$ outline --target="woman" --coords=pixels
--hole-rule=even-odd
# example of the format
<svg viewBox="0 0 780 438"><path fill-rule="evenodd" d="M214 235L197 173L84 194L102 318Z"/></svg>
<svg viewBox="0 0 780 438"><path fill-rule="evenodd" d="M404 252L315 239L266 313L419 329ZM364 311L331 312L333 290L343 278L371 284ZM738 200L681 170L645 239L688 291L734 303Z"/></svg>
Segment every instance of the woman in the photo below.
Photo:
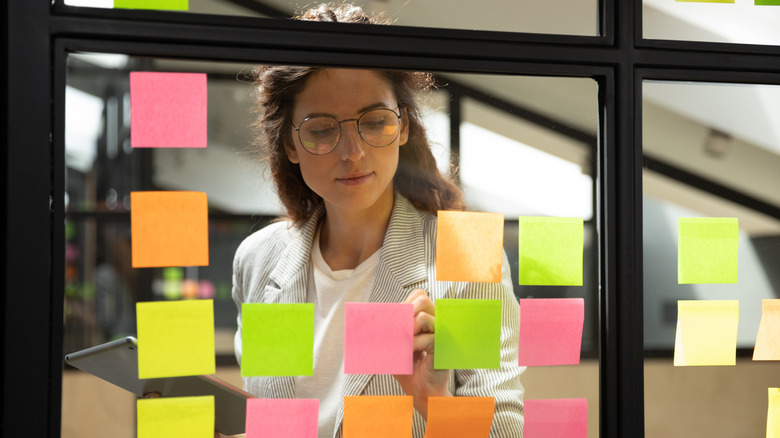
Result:
<svg viewBox="0 0 780 438"><path fill-rule="evenodd" d="M502 284L437 282L435 271L436 210L462 209L461 192L438 172L414 98L415 91L431 85L430 75L421 73L281 66L267 66L257 69L259 119L256 125L261 148L268 159L277 190L288 212L287 220L273 224L249 236L237 250L234 262L234 299L240 311L242 303L284 303L309 302L315 305L314 375L305 377L245 377L244 389L262 398L320 398L319 437L341 437L344 397L355 395L412 395L414 400L414 437L423 437L429 396L495 396L496 409L491 436L518 437L522 435L522 387L518 379L523 368L517 367L518 305L512 294L508 264L504 257ZM344 302L412 302L415 315L414 374L397 376L343 375L343 314ZM433 369L435 300L439 298L502 299L502 354L500 370L437 370ZM373 23L358 7L321 5L298 18L306 20ZM241 361L241 314L235 349Z"/></svg>

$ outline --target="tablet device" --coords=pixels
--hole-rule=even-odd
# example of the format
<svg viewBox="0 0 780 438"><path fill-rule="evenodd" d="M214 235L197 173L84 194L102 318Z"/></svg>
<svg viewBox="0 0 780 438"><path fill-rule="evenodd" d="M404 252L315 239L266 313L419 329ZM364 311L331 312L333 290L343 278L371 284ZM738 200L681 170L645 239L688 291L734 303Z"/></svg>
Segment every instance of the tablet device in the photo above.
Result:
<svg viewBox="0 0 780 438"><path fill-rule="evenodd" d="M129 391L140 397L155 392L164 397L177 397L213 395L215 400L215 426L217 431L223 434L232 435L245 432L246 400L254 396L212 375L206 375L145 379L138 379L137 341L133 336L120 339L66 355L65 362L73 366Z"/></svg>

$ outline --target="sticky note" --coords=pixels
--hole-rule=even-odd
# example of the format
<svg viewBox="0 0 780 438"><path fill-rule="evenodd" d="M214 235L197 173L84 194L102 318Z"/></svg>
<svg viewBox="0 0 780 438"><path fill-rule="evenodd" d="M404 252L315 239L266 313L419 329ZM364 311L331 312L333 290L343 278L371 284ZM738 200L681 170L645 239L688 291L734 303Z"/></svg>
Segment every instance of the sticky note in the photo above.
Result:
<svg viewBox="0 0 780 438"><path fill-rule="evenodd" d="M570 299L520 299L519 365L526 366L568 365L579 364L584 320L584 299L580 298Z"/></svg>
<svg viewBox="0 0 780 438"><path fill-rule="evenodd" d="M289 304L243 303L242 308L242 347L241 376L313 376L314 320L314 303L295 303Z"/></svg>
<svg viewBox="0 0 780 438"><path fill-rule="evenodd" d="M738 283L738 253L739 233L738 220L734 218L678 218L678 283L683 284L712 283Z"/></svg>
<svg viewBox="0 0 780 438"><path fill-rule="evenodd" d="M475 368L496 369L500 368L501 300L457 299L436 299L435 304L435 323L434 338L435 346L434 369L471 369Z"/></svg>
<svg viewBox="0 0 780 438"><path fill-rule="evenodd" d="M199 396L195 397L174 397L141 399L137 399L137 438L213 438L215 427L215 404L213 396Z"/></svg>
<svg viewBox="0 0 780 438"><path fill-rule="evenodd" d="M362 438L366 437L379 438L411 438L413 433L413 396L345 396L344 401L343 438Z"/></svg>
<svg viewBox="0 0 780 438"><path fill-rule="evenodd" d="M318 432L319 399L255 399L249 398L247 402L246 429L246 438L275 438L279 437L292 438L317 438Z"/></svg>
<svg viewBox="0 0 780 438"><path fill-rule="evenodd" d="M501 281L503 246L503 232L504 218L502 214L496 213L466 212L460 211L438 211L438 217L436 251L436 280L442 281L491 282L495 283Z"/></svg>
<svg viewBox="0 0 780 438"><path fill-rule="evenodd" d="M412 303L346 303L344 312L344 374L412 374L414 325L414 308Z"/></svg>
<svg viewBox="0 0 780 438"><path fill-rule="evenodd" d="M767 431L767 438L780 438L780 388L768 388L768 398Z"/></svg>
<svg viewBox="0 0 780 438"><path fill-rule="evenodd" d="M151 302L140 302L136 304L138 344L138 364L140 379L209 374L215 374L215 353L213 300L189 300L185 301Z"/></svg>
<svg viewBox="0 0 780 438"><path fill-rule="evenodd" d="M131 147L205 148L207 144L207 76L202 73L130 72L131 140ZM147 3L156 5L164 3L154 0Z"/></svg>
<svg viewBox="0 0 780 438"><path fill-rule="evenodd" d="M131 192L132 267L136 268L151 267L186 266L209 266L208 239L208 204L206 194L201 192L169 191Z"/></svg>
<svg viewBox="0 0 780 438"><path fill-rule="evenodd" d="M679 300L678 305L678 318L676 332L674 359L674 366L735 365L738 322L739 314L737 300L713 301Z"/></svg>
<svg viewBox="0 0 780 438"><path fill-rule="evenodd" d="M705 3L722 3L731 4L735 3L735 0L676 0L674 1L681 2L686 2Z"/></svg>
<svg viewBox="0 0 780 438"><path fill-rule="evenodd" d="M524 438L587 438L588 413L588 405L586 399L541 399L537 400L524 400Z"/></svg>
<svg viewBox="0 0 780 438"><path fill-rule="evenodd" d="M139 9L162 10L179 10L184 11L188 10L188 0L114 0L114 8L121 9Z"/></svg>
<svg viewBox="0 0 780 438"><path fill-rule="evenodd" d="M755 5L758 6L780 6L780 0L755 0Z"/></svg>
<svg viewBox="0 0 780 438"><path fill-rule="evenodd" d="M491 430L495 406L495 401L493 397L429 397L428 402L428 411L425 438L488 438Z"/></svg>
<svg viewBox="0 0 780 438"><path fill-rule="evenodd" d="M546 217L519 217L518 223L519 244L518 248L519 262L519 285L572 285L579 286L583 284L584 227L583 218Z"/></svg>
<svg viewBox="0 0 780 438"><path fill-rule="evenodd" d="M753 360L757 361L768 360L780 360L780 299L762 299L762 315L759 327L754 351Z"/></svg>

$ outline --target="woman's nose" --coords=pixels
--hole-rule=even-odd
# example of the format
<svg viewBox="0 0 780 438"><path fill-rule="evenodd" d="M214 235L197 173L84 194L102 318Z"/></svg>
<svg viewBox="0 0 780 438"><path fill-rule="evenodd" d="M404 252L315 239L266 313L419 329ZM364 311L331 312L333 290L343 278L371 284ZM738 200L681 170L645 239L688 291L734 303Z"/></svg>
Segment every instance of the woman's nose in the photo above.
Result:
<svg viewBox="0 0 780 438"><path fill-rule="evenodd" d="M363 140L358 131L357 123L347 123L342 126L342 135L340 147L340 151L342 160L348 160L355 161L365 157L365 145Z"/></svg>

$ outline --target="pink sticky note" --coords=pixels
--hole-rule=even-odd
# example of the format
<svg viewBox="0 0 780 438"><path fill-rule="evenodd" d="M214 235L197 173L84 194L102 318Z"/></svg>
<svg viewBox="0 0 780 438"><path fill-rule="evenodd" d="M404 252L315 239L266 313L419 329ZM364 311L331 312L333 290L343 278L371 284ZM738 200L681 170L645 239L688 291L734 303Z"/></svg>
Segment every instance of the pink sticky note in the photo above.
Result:
<svg viewBox="0 0 780 438"><path fill-rule="evenodd" d="M274 438L278 437L293 438L317 438L318 430L319 399L253 399L249 398L247 402L246 425L246 438Z"/></svg>
<svg viewBox="0 0 780 438"><path fill-rule="evenodd" d="M344 373L349 374L412 374L413 358L414 312L412 303L345 303L344 353Z"/></svg>
<svg viewBox="0 0 780 438"><path fill-rule="evenodd" d="M198 73L130 72L131 147L172 147L203 148L207 146L207 74Z"/></svg>
<svg viewBox="0 0 780 438"><path fill-rule="evenodd" d="M587 438L588 408L586 399L547 399L545 400L525 400L524 405L525 420L523 438L529 438Z"/></svg>
<svg viewBox="0 0 780 438"><path fill-rule="evenodd" d="M567 365L579 364L584 320L584 300L580 298L572 299L520 299L519 365L525 366Z"/></svg>

